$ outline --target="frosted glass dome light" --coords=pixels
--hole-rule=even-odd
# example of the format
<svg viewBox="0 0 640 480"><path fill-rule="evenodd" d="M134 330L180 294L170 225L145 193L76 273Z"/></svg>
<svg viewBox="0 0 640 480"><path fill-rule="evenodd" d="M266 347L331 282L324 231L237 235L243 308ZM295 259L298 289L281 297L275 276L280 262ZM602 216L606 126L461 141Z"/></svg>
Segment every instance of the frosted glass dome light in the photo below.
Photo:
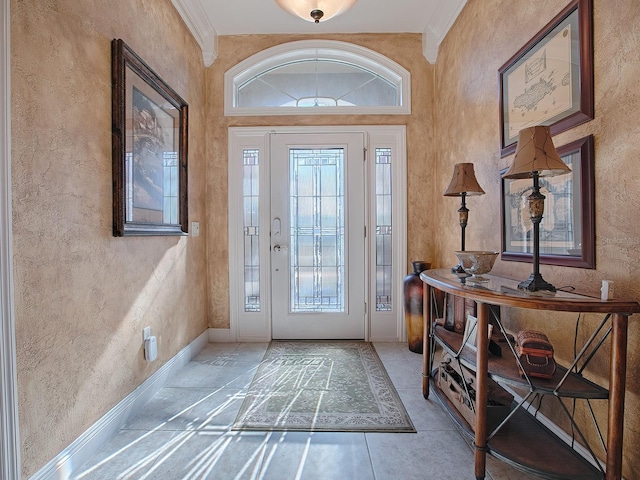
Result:
<svg viewBox="0 0 640 480"><path fill-rule="evenodd" d="M274 0L284 10L305 20L317 23L322 19L323 22L332 18L350 9L358 0Z"/></svg>

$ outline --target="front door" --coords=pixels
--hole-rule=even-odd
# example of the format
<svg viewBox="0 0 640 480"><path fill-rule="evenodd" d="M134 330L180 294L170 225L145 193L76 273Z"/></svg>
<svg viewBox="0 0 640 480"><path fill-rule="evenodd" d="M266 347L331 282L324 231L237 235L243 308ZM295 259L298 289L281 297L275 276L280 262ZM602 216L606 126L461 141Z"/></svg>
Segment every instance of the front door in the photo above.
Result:
<svg viewBox="0 0 640 480"><path fill-rule="evenodd" d="M365 190L364 133L286 134L272 134L271 149L271 251L272 339L363 339L365 335Z"/></svg>

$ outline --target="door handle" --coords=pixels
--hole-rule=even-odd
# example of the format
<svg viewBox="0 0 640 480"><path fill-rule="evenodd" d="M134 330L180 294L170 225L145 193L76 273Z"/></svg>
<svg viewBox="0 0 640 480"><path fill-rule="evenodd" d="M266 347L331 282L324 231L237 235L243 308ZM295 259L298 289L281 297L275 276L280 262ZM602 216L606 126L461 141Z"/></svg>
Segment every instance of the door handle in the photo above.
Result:
<svg viewBox="0 0 640 480"><path fill-rule="evenodd" d="M272 232L273 236L279 236L281 232L281 222L280 218L274 218L274 219L272 223Z"/></svg>
<svg viewBox="0 0 640 480"><path fill-rule="evenodd" d="M287 248L286 246L282 246L278 244L273 246L273 251L276 252L280 252L282 250L286 250Z"/></svg>

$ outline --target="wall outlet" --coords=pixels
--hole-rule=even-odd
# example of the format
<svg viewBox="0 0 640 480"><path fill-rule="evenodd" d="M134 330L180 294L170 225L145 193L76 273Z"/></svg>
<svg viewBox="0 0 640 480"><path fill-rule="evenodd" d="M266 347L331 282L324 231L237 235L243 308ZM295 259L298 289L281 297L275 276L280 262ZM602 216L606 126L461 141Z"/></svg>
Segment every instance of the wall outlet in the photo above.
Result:
<svg viewBox="0 0 640 480"><path fill-rule="evenodd" d="M148 339L151 335L151 328L152 327L148 326L143 329L143 342Z"/></svg>
<svg viewBox="0 0 640 480"><path fill-rule="evenodd" d="M199 222L191 222L191 230L190 235L193 237L198 237L200 234L200 229Z"/></svg>
<svg viewBox="0 0 640 480"><path fill-rule="evenodd" d="M154 336L150 336L145 340L144 345L144 353L145 359L149 362L155 361L158 355L157 348L157 338Z"/></svg>

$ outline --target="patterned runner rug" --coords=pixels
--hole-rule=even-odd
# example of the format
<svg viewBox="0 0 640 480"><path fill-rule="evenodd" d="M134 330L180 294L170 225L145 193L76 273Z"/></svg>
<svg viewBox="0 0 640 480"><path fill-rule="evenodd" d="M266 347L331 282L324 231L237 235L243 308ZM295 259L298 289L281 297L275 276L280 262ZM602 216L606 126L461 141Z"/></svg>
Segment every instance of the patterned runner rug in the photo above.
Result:
<svg viewBox="0 0 640 480"><path fill-rule="evenodd" d="M234 424L233 430L385 432L416 432L414 427L372 344L352 341L335 342L273 341L270 345L257 371Z"/></svg>

